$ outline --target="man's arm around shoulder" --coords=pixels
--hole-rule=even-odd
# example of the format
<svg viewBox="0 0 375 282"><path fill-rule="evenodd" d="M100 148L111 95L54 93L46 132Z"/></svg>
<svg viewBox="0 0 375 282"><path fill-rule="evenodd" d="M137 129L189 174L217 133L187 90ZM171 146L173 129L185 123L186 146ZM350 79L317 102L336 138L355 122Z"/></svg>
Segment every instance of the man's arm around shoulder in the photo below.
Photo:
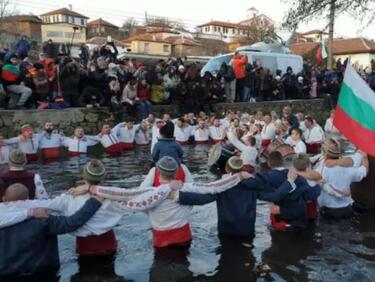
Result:
<svg viewBox="0 0 375 282"><path fill-rule="evenodd" d="M60 234L69 233L74 231L86 223L96 212L101 206L101 202L94 198L89 198L86 202L76 213L70 216L64 217L66 216L50 216L47 220L46 233L54 235Z"/></svg>

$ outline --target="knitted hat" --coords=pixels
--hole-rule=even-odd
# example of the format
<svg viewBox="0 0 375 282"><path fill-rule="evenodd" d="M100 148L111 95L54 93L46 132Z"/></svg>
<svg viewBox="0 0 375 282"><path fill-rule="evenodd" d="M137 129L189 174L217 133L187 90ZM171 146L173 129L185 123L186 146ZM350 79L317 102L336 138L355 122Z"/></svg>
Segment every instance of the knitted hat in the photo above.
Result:
<svg viewBox="0 0 375 282"><path fill-rule="evenodd" d="M322 150L323 152L328 158L337 159L340 157L341 153L341 145L339 141L333 138L328 138L324 143L322 147Z"/></svg>
<svg viewBox="0 0 375 282"><path fill-rule="evenodd" d="M14 149L16 150L12 150L10 154L9 153L9 158L8 162L9 166L21 168L25 166L27 162L26 155L25 153L18 149Z"/></svg>
<svg viewBox="0 0 375 282"><path fill-rule="evenodd" d="M227 165L230 169L238 171L242 170L243 166L243 162L241 158L237 156L234 156L228 159L230 160L227 161Z"/></svg>
<svg viewBox="0 0 375 282"><path fill-rule="evenodd" d="M173 158L168 156L164 156L156 163L156 166L164 175L169 176L174 176L178 169L178 165L177 161Z"/></svg>
<svg viewBox="0 0 375 282"><path fill-rule="evenodd" d="M297 154L293 157L292 162L295 169L299 171L305 171L309 166L310 162L309 158L306 154L300 153L302 154Z"/></svg>
<svg viewBox="0 0 375 282"><path fill-rule="evenodd" d="M106 173L106 171L105 167L101 161L97 160L91 160L91 161L87 163L84 167L83 172L84 179L88 181L89 182L98 183L102 181L105 177Z"/></svg>

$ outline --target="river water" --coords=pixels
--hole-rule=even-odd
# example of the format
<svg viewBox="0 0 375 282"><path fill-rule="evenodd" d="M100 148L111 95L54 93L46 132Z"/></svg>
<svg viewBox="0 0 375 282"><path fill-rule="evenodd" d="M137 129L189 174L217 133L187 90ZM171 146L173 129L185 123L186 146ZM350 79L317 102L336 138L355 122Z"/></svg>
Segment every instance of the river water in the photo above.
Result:
<svg viewBox="0 0 375 282"><path fill-rule="evenodd" d="M155 254L151 240L151 230L146 215L142 213L130 213L125 215L115 230L119 245L118 252L115 262L114 269L102 271L93 265L91 271L80 271L74 250L75 244L74 236L66 235L59 236L59 243L61 263L60 281L107 281L225 281L229 282L248 281L375 281L375 213L356 213L352 220L338 221L319 220L316 226L301 234L279 233L271 233L268 228L268 203L258 202L257 208L256 237L253 242L253 247L247 242L219 239L216 232L217 220L215 203L200 207L193 207L192 218L193 243L188 251L181 250L167 251ZM101 158L108 170L106 185L125 187L137 187L149 170L149 148L137 148L136 150L127 152L118 158ZM67 159L63 161L46 164L29 164L29 168L40 173L50 195L57 195L80 181L81 166L87 162L88 157ZM194 179L205 182L215 180L215 176L209 173L206 163L207 159L208 145L185 146L185 162L192 172Z"/></svg>

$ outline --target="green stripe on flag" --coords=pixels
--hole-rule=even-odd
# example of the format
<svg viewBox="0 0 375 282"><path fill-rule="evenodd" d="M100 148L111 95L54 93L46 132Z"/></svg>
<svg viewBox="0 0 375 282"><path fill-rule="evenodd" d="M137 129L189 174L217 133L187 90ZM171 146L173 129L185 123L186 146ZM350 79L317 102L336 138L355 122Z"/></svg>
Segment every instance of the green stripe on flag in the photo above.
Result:
<svg viewBox="0 0 375 282"><path fill-rule="evenodd" d="M364 101L356 96L351 88L343 82L340 92L338 103L340 106L348 115L359 123L364 127L373 131L375 131L375 112L374 108Z"/></svg>

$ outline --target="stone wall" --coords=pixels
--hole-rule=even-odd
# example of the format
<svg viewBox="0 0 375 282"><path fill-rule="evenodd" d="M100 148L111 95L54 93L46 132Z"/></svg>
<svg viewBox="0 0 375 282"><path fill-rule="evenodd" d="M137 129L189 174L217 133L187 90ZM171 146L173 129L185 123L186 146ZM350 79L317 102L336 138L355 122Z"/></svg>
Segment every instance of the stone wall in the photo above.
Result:
<svg viewBox="0 0 375 282"><path fill-rule="evenodd" d="M70 108L62 110L19 110L15 111L11 110L0 110L0 134L6 137L11 137L19 134L21 126L26 123L30 124L37 130L42 128L44 122L51 121L58 129L63 131L67 135L71 135L75 127L79 126L83 127L88 134L97 134L103 123L108 123L113 124L115 121L112 115L108 112L106 108L96 109ZM223 103L214 105L214 111L220 115L227 110L244 111L251 113L261 111L264 113L268 113L273 110L280 114L284 106L291 106L294 112L300 111L310 115L322 124L329 114L330 107L328 101L324 99L318 99L314 100L303 100L285 101L229 104ZM167 106L155 106L153 109L157 116L159 116L164 113L169 113L174 117L178 116L177 107L169 105Z"/></svg>

